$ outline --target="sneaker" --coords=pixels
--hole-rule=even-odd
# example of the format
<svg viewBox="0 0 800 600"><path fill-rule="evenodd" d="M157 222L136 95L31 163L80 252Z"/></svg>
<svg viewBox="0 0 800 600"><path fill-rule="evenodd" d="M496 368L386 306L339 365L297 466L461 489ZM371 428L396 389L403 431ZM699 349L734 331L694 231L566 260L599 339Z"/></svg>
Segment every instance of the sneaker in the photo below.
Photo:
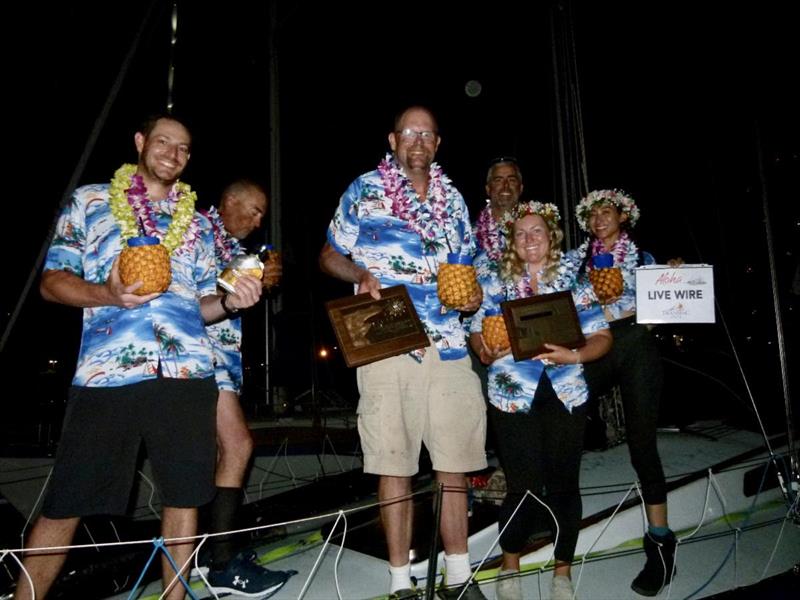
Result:
<svg viewBox="0 0 800 600"><path fill-rule="evenodd" d="M499 573L499 577L496 583L495 596L497 600L523 600L521 581L519 577L519 571L509 570L504 570Z"/></svg>
<svg viewBox="0 0 800 600"><path fill-rule="evenodd" d="M570 578L565 576L554 576L551 583L551 589L550 596L551 600L573 600L575 592Z"/></svg>
<svg viewBox="0 0 800 600"><path fill-rule="evenodd" d="M419 594L416 590L409 588L404 588L388 594L388 600L411 600L419 598Z"/></svg>
<svg viewBox="0 0 800 600"><path fill-rule="evenodd" d="M643 545L647 559L644 567L631 584L631 588L640 595L649 596L655 596L667 585L671 582L676 573L674 562L675 551L677 542L674 534L671 530L665 538L657 538L647 533L643 539Z"/></svg>
<svg viewBox="0 0 800 600"><path fill-rule="evenodd" d="M256 554L252 552L235 557L229 562L225 569L219 570L213 569L209 570L207 577L209 589L216 594L233 594L247 598L267 598L277 592L296 571L272 571L264 568L255 563Z"/></svg>
<svg viewBox="0 0 800 600"><path fill-rule="evenodd" d="M477 583L471 582L464 591L465 584L449 587L440 587L436 595L442 600L456 600L460 598L460 600L487 600L485 596L480 589Z"/></svg>

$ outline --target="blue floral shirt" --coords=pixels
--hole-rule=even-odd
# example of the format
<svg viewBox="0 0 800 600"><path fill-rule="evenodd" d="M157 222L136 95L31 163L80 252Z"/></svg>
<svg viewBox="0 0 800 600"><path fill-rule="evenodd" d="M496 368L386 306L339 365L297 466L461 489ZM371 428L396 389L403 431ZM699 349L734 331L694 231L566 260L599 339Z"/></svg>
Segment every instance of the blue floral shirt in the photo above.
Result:
<svg viewBox="0 0 800 600"><path fill-rule="evenodd" d="M385 288L403 283L429 336L433 340L443 361L463 358L467 354L465 334L459 319L459 312L453 309L444 311L437 294L437 279L438 265L447 261L448 242L453 253L474 256L475 246L466 205L460 193L445 179L447 193L449 222L444 224L449 237L447 243L442 239L423 244L420 235L409 226L408 222L395 216L392 211L392 201L387 197L381 174L376 170L360 176L350 185L343 195L329 227L327 237L332 247L342 255L350 255L354 263L370 271Z"/></svg>
<svg viewBox="0 0 800 600"><path fill-rule="evenodd" d="M525 360L517 362L510 353L492 363L488 371L488 390L490 403L503 412L529 412L542 373L547 372L556 394L570 412L576 407L586 402L588 398L588 389L583 373L583 365L568 364L564 365L546 365L540 360ZM538 292L544 294L570 290L576 307L582 331L586 335L608 328L603 312L590 285L576 281L576 265L563 257L556 278L550 283L539 283ZM520 285L508 284L501 281L495 273L483 286L484 299L481 307L471 321L471 332L480 333L485 312L489 309L497 309L502 301L526 297L520 290L530 289L530 277L526 273Z"/></svg>
<svg viewBox="0 0 800 600"><path fill-rule="evenodd" d="M207 220L196 213L198 237L184 243L173 252L171 259L172 281L167 291L148 303L129 309L112 306L84 308L81 345L73 384L77 386L108 387L120 386L156 378L159 364L165 378L205 378L213 375L213 357L199 305L199 298L215 292L216 285L211 230ZM44 270L67 270L91 283L104 283L108 278L114 261L121 251L120 229L110 211L107 184L78 187L58 220L55 235L48 252ZM158 232L163 235L169 225L176 201L152 202Z"/></svg>
<svg viewBox="0 0 800 600"><path fill-rule="evenodd" d="M234 318L221 321L205 326L214 352L215 376L218 389L240 393L243 381L242 358L241 354L242 332L241 318ZM211 221L214 240L216 270L218 275L223 271L231 258L245 253L237 239L228 233L217 211L213 207L207 211L199 211Z"/></svg>
<svg viewBox="0 0 800 600"><path fill-rule="evenodd" d="M645 251L641 251L641 265L640 262L639 251L636 245L631 239L625 243L616 245L612 254L614 258L614 266L620 268L623 276L623 293L614 303L603 305L610 319L615 320L626 314L636 311L636 279L635 274L637 266L655 264L655 259L651 254ZM588 239L576 249L571 250L567 253L568 261L579 266L586 256L589 243ZM588 286L588 272L592 267L591 261L588 261L581 278Z"/></svg>

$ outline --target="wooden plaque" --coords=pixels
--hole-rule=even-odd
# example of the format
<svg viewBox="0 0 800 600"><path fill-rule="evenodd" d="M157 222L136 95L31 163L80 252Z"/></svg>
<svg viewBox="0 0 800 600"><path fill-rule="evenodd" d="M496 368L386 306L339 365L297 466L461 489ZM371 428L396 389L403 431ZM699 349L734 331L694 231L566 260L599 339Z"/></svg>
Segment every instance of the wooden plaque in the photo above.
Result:
<svg viewBox="0 0 800 600"><path fill-rule="evenodd" d="M391 287L381 289L381 300L376 300L366 293L326 302L327 312L348 367L359 366L428 346L430 342L404 284Z"/></svg>
<svg viewBox="0 0 800 600"><path fill-rule="evenodd" d="M564 291L549 294L539 295L528 298L502 302L501 307L508 332L515 361L525 360L547 351L543 343L551 343L570 348L575 348L585 345L586 341L581 329L571 292Z"/></svg>

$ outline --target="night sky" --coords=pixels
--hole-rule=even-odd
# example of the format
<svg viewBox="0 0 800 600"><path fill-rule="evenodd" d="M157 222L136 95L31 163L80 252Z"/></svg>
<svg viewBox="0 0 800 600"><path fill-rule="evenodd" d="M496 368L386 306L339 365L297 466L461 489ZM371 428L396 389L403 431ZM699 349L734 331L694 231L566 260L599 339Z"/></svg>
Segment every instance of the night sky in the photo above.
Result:
<svg viewBox="0 0 800 600"><path fill-rule="evenodd" d="M443 141L437 158L466 199L473 215L483 206L486 164L494 156L512 154L522 162L526 198L555 199L558 189L551 25L551 3L489 3L467 12L459 3L429 3L416 12L408 4L393 4L389 13L381 4L277 2L281 147L269 148L269 26L266 3L231 0L220 4L180 2L174 90L175 110L189 119L196 140L185 179L198 192L201 206L213 203L227 182L242 175L268 182L270 153L280 150L282 229L286 274L279 313L272 319L279 346L273 357L274 380L294 397L310 387L314 375L319 389L335 390L353 403L353 377L339 357L312 363L313 350L334 345L323 301L351 293L348 285L319 275L315 261L340 194L357 175L374 168L388 147L386 139L394 113L409 103L427 103L438 117ZM624 187L638 202L643 214L636 236L662 261L674 256L714 264L718 299L758 395L782 408L763 206L768 201L788 351L797 357L797 262L800 148L796 3L747 2L741 9L725 3L608 3L575 1L571 4L589 188ZM92 2L11 8L6 25L25 35L13 42L4 39L6 162L6 234L3 247L8 267L0 306L4 327L33 268L60 200L151 2ZM134 162L133 134L142 115L165 109L171 3L156 0L127 75L79 183L106 181L121 162ZM1 358L5 375L30 390L26 408L62 402L77 352L80 311L42 303L35 283ZM664 332L684 336L700 364L737 385L733 358L719 325ZM255 405L263 395L263 315L253 310L246 318L245 358L250 372L247 393ZM472 79L482 83L481 95L468 97L464 85ZM54 374L46 375L50 360L59 360Z"/></svg>

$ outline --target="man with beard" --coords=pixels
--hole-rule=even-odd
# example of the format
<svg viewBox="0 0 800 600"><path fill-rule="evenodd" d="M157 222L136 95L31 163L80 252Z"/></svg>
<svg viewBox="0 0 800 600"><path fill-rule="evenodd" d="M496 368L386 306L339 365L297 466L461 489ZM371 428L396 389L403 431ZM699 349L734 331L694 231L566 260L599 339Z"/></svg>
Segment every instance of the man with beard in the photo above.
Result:
<svg viewBox="0 0 800 600"><path fill-rule="evenodd" d="M212 352L203 324L224 318L226 312L254 305L261 295L261 281L247 276L233 295L217 295L211 224L194 210L195 193L179 179L190 158L191 137L187 128L173 116L157 116L148 119L134 137L139 163L120 167L110 184L89 185L78 188L61 214L45 265L39 290L46 300L83 308L83 324L80 354L68 401L62 435L49 488L42 511L31 532L27 548L62 547L70 544L82 516L126 513L140 443L144 440L163 504L161 533L165 539L194 537L197 526L197 507L210 501L214 493L216 391ZM171 282L166 291L140 295L136 293L144 282L122 283L118 258L129 239L143 235L157 238L170 254ZM67 557L64 551L27 552L23 565L32 581L23 575L18 582L17 599L45 598ZM162 559L164 585L170 600L184 598L184 586L171 584L175 576L165 554ZM194 545L191 541L167 542L166 548L179 566L187 562Z"/></svg>

